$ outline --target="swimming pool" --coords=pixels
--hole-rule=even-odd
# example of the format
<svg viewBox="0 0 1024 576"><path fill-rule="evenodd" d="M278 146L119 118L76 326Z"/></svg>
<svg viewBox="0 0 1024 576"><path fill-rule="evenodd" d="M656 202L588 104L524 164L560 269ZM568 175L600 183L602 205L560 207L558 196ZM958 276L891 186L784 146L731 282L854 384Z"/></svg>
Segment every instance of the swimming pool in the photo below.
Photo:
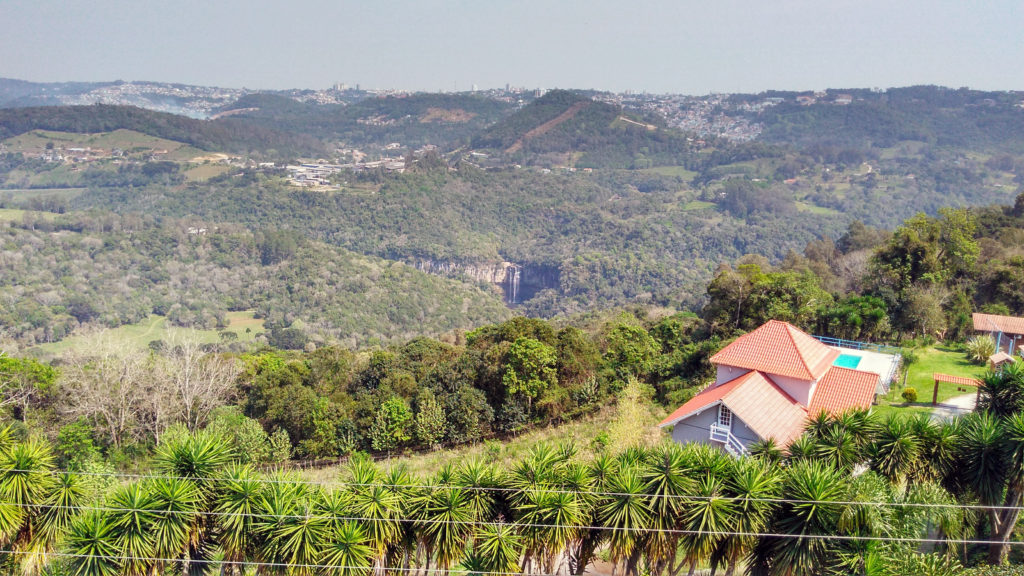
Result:
<svg viewBox="0 0 1024 576"><path fill-rule="evenodd" d="M833 363L834 366L851 369L856 369L861 360L861 356L846 354L840 354Z"/></svg>

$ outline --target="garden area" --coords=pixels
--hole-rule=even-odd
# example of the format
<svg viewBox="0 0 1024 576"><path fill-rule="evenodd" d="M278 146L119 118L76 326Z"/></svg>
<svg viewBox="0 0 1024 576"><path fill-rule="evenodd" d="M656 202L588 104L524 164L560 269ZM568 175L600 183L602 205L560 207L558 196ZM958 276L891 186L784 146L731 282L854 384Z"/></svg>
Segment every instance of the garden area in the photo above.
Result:
<svg viewBox="0 0 1024 576"><path fill-rule="evenodd" d="M878 403L873 410L881 415L886 415L894 412L931 413L936 409L931 403L934 386L933 374L937 373L970 378L980 378L987 372L987 366L971 362L965 350L940 344L932 346L911 349L904 352L904 361L907 367L897 382L893 383L889 393L878 398ZM940 404L953 398L976 393L976 388L943 382L939 386L937 399Z"/></svg>

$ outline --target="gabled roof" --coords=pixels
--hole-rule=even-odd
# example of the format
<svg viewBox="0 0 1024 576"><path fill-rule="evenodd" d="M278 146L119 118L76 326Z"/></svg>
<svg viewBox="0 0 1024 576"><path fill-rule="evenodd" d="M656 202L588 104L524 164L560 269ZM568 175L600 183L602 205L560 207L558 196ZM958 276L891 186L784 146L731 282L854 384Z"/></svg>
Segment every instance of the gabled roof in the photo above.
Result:
<svg viewBox="0 0 1024 576"><path fill-rule="evenodd" d="M878 381L878 374L833 366L818 383L807 411L814 416L823 410L832 415L839 414L853 408L868 409L873 401Z"/></svg>
<svg viewBox="0 0 1024 576"><path fill-rule="evenodd" d="M753 431L762 438L773 438L781 445L787 445L802 432L807 416L807 410L761 372L751 371L721 385L704 390L663 420L658 426L672 425L720 403L726 406Z"/></svg>
<svg viewBox="0 0 1024 576"><path fill-rule="evenodd" d="M775 320L771 320L753 331L740 337L710 358L711 364L732 366L803 380L816 380L826 373L839 352L825 345L799 329L785 322Z"/></svg>
<svg viewBox="0 0 1024 576"><path fill-rule="evenodd" d="M1003 363L1015 363L1016 359L1011 356L1004 351L999 351L989 357L989 362L992 364L997 366Z"/></svg>
<svg viewBox="0 0 1024 576"><path fill-rule="evenodd" d="M773 438L781 446L786 446L801 434L805 426L808 414L804 407L762 373L752 372L745 375L746 380L744 384L721 400L732 412L762 439Z"/></svg>
<svg viewBox="0 0 1024 576"><path fill-rule="evenodd" d="M692 398L674 411L663 420L659 425L661 427L668 425L674 424L683 419L699 412L715 404L736 388L743 383L745 377L752 373L748 373L721 385L707 388Z"/></svg>
<svg viewBox="0 0 1024 576"><path fill-rule="evenodd" d="M978 313L973 313L972 317L975 330L983 332L1000 332L1010 334L1024 334L1024 318L998 315Z"/></svg>

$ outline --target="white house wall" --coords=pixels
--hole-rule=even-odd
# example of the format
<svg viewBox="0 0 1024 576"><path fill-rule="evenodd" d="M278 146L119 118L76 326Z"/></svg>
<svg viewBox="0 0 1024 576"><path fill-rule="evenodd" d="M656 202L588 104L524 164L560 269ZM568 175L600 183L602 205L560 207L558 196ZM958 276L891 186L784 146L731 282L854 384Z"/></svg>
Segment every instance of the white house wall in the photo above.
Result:
<svg viewBox="0 0 1024 576"><path fill-rule="evenodd" d="M771 380L795 400L804 406L808 406L814 389L816 386L816 382L803 380L772 374L768 375Z"/></svg>
<svg viewBox="0 0 1024 576"><path fill-rule="evenodd" d="M736 378L751 371L747 369L722 365L717 366L716 380L715 385L717 386L735 379Z"/></svg>

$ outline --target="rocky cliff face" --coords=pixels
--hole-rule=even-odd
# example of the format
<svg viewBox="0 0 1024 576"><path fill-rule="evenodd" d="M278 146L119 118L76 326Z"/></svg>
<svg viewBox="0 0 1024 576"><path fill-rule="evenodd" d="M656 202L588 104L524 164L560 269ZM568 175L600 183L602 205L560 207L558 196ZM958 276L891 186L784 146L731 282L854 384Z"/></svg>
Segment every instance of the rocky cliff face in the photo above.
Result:
<svg viewBox="0 0 1024 576"><path fill-rule="evenodd" d="M559 288L559 272L557 267L548 265L518 264L506 261L498 262L478 262L474 263L450 261L419 260L412 263L419 271L451 277L459 277L472 281L493 285L502 290L507 305L517 305L531 298L539 291L546 288Z"/></svg>

